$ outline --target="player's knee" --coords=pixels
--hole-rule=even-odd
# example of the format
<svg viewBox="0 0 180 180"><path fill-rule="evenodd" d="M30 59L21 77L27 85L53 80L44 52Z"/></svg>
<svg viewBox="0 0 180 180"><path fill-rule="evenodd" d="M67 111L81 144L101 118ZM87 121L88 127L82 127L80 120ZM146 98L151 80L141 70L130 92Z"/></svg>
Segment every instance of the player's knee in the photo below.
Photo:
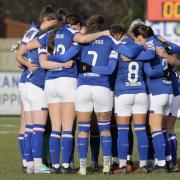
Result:
<svg viewBox="0 0 180 180"><path fill-rule="evenodd" d="M96 113L97 118L99 121L103 120L107 120L111 119L112 112L100 112Z"/></svg>
<svg viewBox="0 0 180 180"><path fill-rule="evenodd" d="M110 136L111 135L110 131L106 130L107 131L101 131L100 134L102 136Z"/></svg>
<svg viewBox="0 0 180 180"><path fill-rule="evenodd" d="M84 136L84 138L87 137L88 137L89 129L90 131L90 122L79 122L78 125L78 132L79 130L78 137L79 137L83 138Z"/></svg>

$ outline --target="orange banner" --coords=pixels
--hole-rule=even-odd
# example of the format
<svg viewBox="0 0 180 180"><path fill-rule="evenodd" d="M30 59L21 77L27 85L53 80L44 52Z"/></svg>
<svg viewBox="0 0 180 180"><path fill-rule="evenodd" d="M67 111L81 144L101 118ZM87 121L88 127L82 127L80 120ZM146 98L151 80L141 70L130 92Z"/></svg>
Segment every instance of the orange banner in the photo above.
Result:
<svg viewBox="0 0 180 180"><path fill-rule="evenodd" d="M147 19L150 21L180 21L180 0L147 0Z"/></svg>

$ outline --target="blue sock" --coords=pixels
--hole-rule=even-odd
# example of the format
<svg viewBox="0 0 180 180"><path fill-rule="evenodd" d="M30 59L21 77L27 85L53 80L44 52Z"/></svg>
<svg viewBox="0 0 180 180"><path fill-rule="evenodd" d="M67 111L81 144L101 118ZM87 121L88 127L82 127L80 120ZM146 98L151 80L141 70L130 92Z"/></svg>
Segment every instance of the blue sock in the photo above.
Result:
<svg viewBox="0 0 180 180"><path fill-rule="evenodd" d="M72 131L63 131L62 134L61 144L62 154L62 165L66 168L70 167L69 166L70 160L72 154L73 146L73 138Z"/></svg>
<svg viewBox="0 0 180 180"><path fill-rule="evenodd" d="M61 132L57 131L51 131L51 133L49 143L50 155L53 168L54 167L58 168L59 166L60 150L60 138Z"/></svg>
<svg viewBox="0 0 180 180"><path fill-rule="evenodd" d="M107 136L104 136L100 134L100 139L102 150L103 157L104 163L103 161L104 165L110 165L110 159L111 155L112 143L111 135ZM98 121L98 126L101 134L104 131L109 131L110 134L110 120L106 121Z"/></svg>
<svg viewBox="0 0 180 180"><path fill-rule="evenodd" d="M166 145L165 156L166 154L166 161L170 161L172 159L171 154L170 144L169 137L166 130L163 130L163 133Z"/></svg>
<svg viewBox="0 0 180 180"><path fill-rule="evenodd" d="M26 125L26 129L24 141L24 146L25 156L26 162L31 162L33 161L32 150L32 143L31 145L33 130L33 125Z"/></svg>
<svg viewBox="0 0 180 180"><path fill-rule="evenodd" d="M39 124L34 124L33 127L32 143L32 148L33 158L42 158L43 154L43 146L44 140L43 142L44 138L43 136L45 129L45 125Z"/></svg>
<svg viewBox="0 0 180 180"><path fill-rule="evenodd" d="M24 134L19 134L18 139L19 147L22 160L23 162L25 160L25 156L24 145ZM24 164L23 165L24 167Z"/></svg>
<svg viewBox="0 0 180 180"><path fill-rule="evenodd" d="M175 167L177 163L177 142L176 133L169 133L170 142L171 148L172 162Z"/></svg>
<svg viewBox="0 0 180 180"><path fill-rule="evenodd" d="M83 168L81 167L86 168L87 166L87 162L88 146L88 137L78 137L77 142L78 151L80 162L80 168ZM79 122L78 125L79 134L81 132L89 133L90 127L90 123L88 122Z"/></svg>
<svg viewBox="0 0 180 180"><path fill-rule="evenodd" d="M136 136L137 136L138 150L140 162L140 167L146 166L146 163L148 155L148 140L146 132L145 124L136 124L134 125Z"/></svg>
<svg viewBox="0 0 180 180"><path fill-rule="evenodd" d="M118 155L120 163L120 168L124 166L126 166L127 158L129 147L129 140L128 136L129 132L129 124L125 125L121 124L118 124Z"/></svg>
<svg viewBox="0 0 180 180"><path fill-rule="evenodd" d="M166 145L164 137L162 131L154 131L153 133L152 131L153 144L155 152L155 154L158 160L158 165L160 166L164 166L165 164L165 151ZM162 161L162 165L161 163Z"/></svg>

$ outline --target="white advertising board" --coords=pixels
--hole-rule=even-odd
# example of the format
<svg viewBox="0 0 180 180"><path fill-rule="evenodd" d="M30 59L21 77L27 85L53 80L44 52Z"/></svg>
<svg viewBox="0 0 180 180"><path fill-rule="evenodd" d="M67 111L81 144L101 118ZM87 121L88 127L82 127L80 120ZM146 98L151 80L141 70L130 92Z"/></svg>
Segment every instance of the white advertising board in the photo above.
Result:
<svg viewBox="0 0 180 180"><path fill-rule="evenodd" d="M21 73L13 72L0 72L0 115L19 115L20 113L20 96L18 86L18 81L20 77Z"/></svg>
<svg viewBox="0 0 180 180"><path fill-rule="evenodd" d="M160 35L164 37L167 40L175 43L179 45L180 45L180 22L154 22L146 21L146 25L151 26L154 31L156 35Z"/></svg>

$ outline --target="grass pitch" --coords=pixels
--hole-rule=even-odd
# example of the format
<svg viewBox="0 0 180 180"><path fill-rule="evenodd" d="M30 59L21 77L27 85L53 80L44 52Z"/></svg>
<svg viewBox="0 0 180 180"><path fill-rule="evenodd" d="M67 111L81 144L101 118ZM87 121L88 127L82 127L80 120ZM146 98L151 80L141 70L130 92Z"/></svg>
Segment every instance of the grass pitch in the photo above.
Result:
<svg viewBox="0 0 180 180"><path fill-rule="evenodd" d="M21 170L21 166L22 167L19 153L18 142L17 143L18 134L19 118L17 117L0 117L0 180L55 180L61 180L59 179L66 180L79 180L83 179L90 180L124 180L122 179L131 180L169 180L171 179L176 180L180 180L180 173L160 174L151 174L151 173L144 175L126 174L128 175L110 175L106 176L101 173L101 172L90 174L86 176L72 175L49 175L51 174L45 175L31 175L23 174ZM180 120L178 120L176 124L176 130L178 139L180 140ZM137 151L136 145L135 144L134 151L134 160L136 161L138 160ZM75 156L76 166L80 165L79 164L78 159L77 152L76 150ZM180 158L180 145L179 143L178 152L178 158ZM102 164L101 154L100 156L100 163ZM90 164L90 159L89 162Z"/></svg>

